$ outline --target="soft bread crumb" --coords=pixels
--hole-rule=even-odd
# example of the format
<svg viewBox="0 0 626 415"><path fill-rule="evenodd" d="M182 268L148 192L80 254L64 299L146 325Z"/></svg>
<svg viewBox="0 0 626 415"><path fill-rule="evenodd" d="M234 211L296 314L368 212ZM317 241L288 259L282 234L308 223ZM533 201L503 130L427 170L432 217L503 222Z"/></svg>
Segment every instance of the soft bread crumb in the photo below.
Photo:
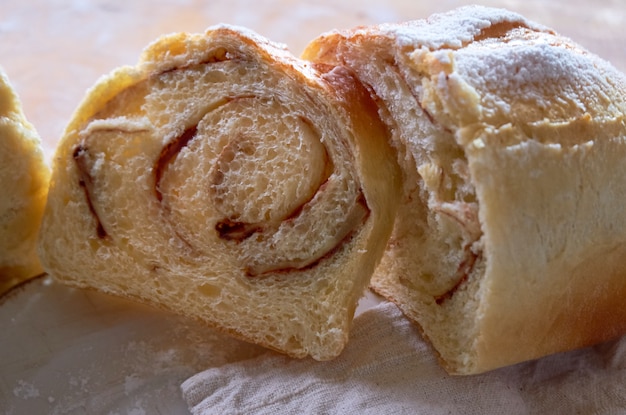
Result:
<svg viewBox="0 0 626 415"><path fill-rule="evenodd" d="M64 283L130 297L204 321L235 336L295 356L326 360L337 356L344 347L355 308L382 253L390 233L400 192L398 167L371 99L363 86L344 68L314 67L294 58L286 50L244 29L220 25L202 34L165 36L147 47L138 66L118 69L95 84L75 114L56 152L52 186L42 228L39 249L46 271Z"/></svg>

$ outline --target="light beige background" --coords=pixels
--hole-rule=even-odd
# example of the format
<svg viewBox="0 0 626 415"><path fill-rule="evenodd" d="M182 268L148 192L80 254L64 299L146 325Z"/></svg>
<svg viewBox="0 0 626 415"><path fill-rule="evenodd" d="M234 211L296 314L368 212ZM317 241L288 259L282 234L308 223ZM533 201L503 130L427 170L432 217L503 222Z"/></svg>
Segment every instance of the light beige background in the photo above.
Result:
<svg viewBox="0 0 626 415"><path fill-rule="evenodd" d="M476 2L459 0L309 0L305 1L229 0L25 0L0 2L0 64L8 74L20 96L27 116L39 131L48 155L52 152L69 118L88 88L102 75L121 65L135 63L143 47L162 34L179 31L198 32L213 24L224 23L246 26L275 41L286 43L294 54L299 54L308 42L320 33L335 28L348 28L356 25L424 18L431 14ZM507 8L521 13L574 39L592 51L609 60L621 70L626 71L626 8L623 0L484 0L481 4Z"/></svg>

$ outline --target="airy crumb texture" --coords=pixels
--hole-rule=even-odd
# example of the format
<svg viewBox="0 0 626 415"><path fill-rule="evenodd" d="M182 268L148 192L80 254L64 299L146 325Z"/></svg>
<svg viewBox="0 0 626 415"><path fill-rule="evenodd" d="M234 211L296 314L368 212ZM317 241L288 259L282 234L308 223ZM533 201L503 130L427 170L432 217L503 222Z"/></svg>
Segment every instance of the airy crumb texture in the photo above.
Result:
<svg viewBox="0 0 626 415"><path fill-rule="evenodd" d="M459 9L419 21L330 32L313 41L302 56L315 62L350 66L376 94L381 115L391 132L404 175L404 196L388 249L371 283L374 290L397 303L407 316L416 322L439 353L445 367L454 374L477 373L556 352L590 345L626 333L626 213L620 201L626 198L626 78L606 62L549 29L504 10L473 6Z"/></svg>
<svg viewBox="0 0 626 415"><path fill-rule="evenodd" d="M42 270L36 251L36 241L47 194L49 178L49 169L45 162L40 140L34 128L26 119L23 113L21 104L6 74L0 68L0 185L2 192L0 199L0 293L24 279L38 275Z"/></svg>
<svg viewBox="0 0 626 415"><path fill-rule="evenodd" d="M201 34L176 34L162 37L146 48L137 67L124 67L103 78L92 88L70 122L55 155L52 184L38 248L46 271L62 282L138 299L206 322L239 337L297 357L311 356L319 361L336 357L345 345L356 305L381 257L390 234L400 193L400 171L374 104L365 88L345 68L306 64L278 46L243 28L220 26Z"/></svg>

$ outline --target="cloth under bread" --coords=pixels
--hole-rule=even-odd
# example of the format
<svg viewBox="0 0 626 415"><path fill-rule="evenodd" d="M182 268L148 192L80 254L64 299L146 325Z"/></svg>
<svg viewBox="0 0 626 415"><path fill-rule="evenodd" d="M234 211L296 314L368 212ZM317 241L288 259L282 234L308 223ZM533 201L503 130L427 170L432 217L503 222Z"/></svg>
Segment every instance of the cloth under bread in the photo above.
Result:
<svg viewBox="0 0 626 415"><path fill-rule="evenodd" d="M556 355L474 376L455 377L448 375L441 369L431 348L421 337L415 327L405 319L394 305L384 302L365 312L355 319L350 342L340 357L332 361L295 360L269 351L258 357L208 369L189 378L181 386L183 396L193 415L220 414L443 414L589 414L617 414L626 412L626 338L594 347Z"/></svg>

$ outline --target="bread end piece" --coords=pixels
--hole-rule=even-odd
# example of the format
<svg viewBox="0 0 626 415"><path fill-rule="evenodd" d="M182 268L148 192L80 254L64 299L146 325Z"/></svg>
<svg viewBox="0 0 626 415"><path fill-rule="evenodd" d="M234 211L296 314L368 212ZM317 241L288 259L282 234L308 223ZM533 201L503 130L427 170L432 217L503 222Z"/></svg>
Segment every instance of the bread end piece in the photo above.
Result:
<svg viewBox="0 0 626 415"><path fill-rule="evenodd" d="M7 75L0 68L0 182L2 186L2 196L0 200L0 293L26 279L40 274L42 270L35 247L46 198L50 173L44 157L40 139L34 127L26 120L21 103Z"/></svg>
<svg viewBox="0 0 626 415"><path fill-rule="evenodd" d="M626 215L619 202L626 197L625 163L626 151L626 83L624 75L574 42L509 11L480 7L466 7L420 21L329 33L314 41L302 56L311 60L350 66L375 93L381 108L380 113L392 132L404 175L404 197L387 252L373 279L372 289L395 302L422 330L451 374L472 374L608 340L626 332L626 309L622 306L626 293Z"/></svg>

